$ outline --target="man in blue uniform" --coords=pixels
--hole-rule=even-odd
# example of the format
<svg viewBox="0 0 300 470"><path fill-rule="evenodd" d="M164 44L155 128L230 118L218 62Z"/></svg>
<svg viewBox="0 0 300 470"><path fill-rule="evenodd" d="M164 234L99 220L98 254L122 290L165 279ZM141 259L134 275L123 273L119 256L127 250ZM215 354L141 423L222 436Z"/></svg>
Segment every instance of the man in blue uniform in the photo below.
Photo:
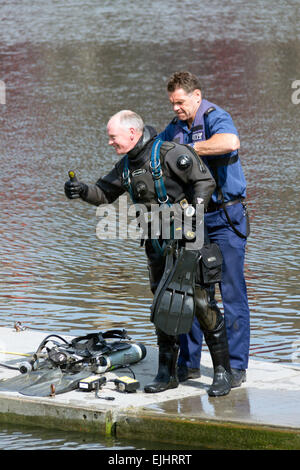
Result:
<svg viewBox="0 0 300 470"><path fill-rule="evenodd" d="M170 78L167 85L168 95L176 116L158 137L167 141L173 141L183 144L192 145L198 154L210 170L215 179L217 185L205 215L205 222L211 242L218 243L223 256L222 279L220 286L229 346L230 360L233 377L232 387L239 387L246 379L246 371L248 364L250 333L250 318L246 285L244 275L244 264L246 241L249 232L247 208L244 201L246 196L246 183L238 153L240 144L238 133L230 115L220 107L202 98L201 88L197 77L188 72L176 72ZM178 370L179 380L183 381L189 378L195 378L200 376L200 363L202 343L202 332L199 324L195 318L190 334L180 336L181 351L178 363Z"/></svg>

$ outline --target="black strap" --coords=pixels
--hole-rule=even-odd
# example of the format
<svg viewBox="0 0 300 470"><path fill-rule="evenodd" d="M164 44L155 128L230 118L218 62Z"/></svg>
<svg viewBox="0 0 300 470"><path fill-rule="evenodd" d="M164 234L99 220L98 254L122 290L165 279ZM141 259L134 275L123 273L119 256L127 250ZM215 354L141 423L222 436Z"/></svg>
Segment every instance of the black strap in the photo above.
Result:
<svg viewBox="0 0 300 470"><path fill-rule="evenodd" d="M249 217L247 209L247 206L245 202L242 202L245 212L247 228L246 229L246 234L242 234L235 226L231 220L226 207L224 203L222 203L221 208L223 209L226 216L228 222L230 226L239 237L245 239L250 235L250 228Z"/></svg>
<svg viewBox="0 0 300 470"><path fill-rule="evenodd" d="M92 357L106 354L123 349L126 349L130 347L130 343L126 342L122 342L123 339L131 340L127 333L126 329L120 330L114 329L116 330L109 330L103 333L103 332L92 333L74 338L69 345L74 353L74 352L80 356L88 358ZM108 342L105 340L108 338L116 338L121 341Z"/></svg>
<svg viewBox="0 0 300 470"><path fill-rule="evenodd" d="M224 197L221 186L219 183L219 179L217 169L217 165L216 165L213 172L213 176L216 182L216 188L221 199L221 201L220 208L224 210L225 215L230 226L238 236L245 239L249 236L250 232L249 214L248 213L247 206L245 202L242 202L245 211L246 217L247 227L246 234L242 234L235 226L231 220L227 210L226 205L224 201Z"/></svg>
<svg viewBox="0 0 300 470"><path fill-rule="evenodd" d="M216 169L219 167L223 166L227 166L233 164L237 162L239 158L238 151L235 155L231 156L226 156L217 158L209 159L208 162L209 167L213 168L211 169Z"/></svg>
<svg viewBox="0 0 300 470"><path fill-rule="evenodd" d="M102 334L103 338L114 338L127 339L131 339L128 335L127 331L125 329L121 330L117 329L112 329L114 330L109 330L105 332Z"/></svg>
<svg viewBox="0 0 300 470"><path fill-rule="evenodd" d="M79 350L81 349L90 351L94 347L97 345L97 348L101 349L102 348L110 348L110 346L105 339L110 338L126 339L130 340L131 339L128 335L126 329L120 330L114 329L116 330L109 330L103 333L101 332L96 333L92 333L74 338L71 342L71 346Z"/></svg>

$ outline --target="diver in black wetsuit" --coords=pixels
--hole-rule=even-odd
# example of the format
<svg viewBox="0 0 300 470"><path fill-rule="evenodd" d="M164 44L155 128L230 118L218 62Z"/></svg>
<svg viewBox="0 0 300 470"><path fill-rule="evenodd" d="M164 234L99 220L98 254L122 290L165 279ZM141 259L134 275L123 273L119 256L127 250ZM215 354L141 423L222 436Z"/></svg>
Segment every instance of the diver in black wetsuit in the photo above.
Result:
<svg viewBox="0 0 300 470"><path fill-rule="evenodd" d="M133 112L124 110L118 113L109 120L107 127L109 141L118 155L123 155L110 172L92 185L70 180L65 183L65 194L69 199L80 198L88 203L96 205L112 203L125 192L129 192L134 202L142 204L150 211L152 205L168 201L171 204L187 204L193 207L201 201L206 209L215 188L215 182L209 171L190 147L170 142L160 142L157 159L161 171L155 175L153 161L153 147L157 145L156 132L151 126L145 126L140 116ZM184 265L184 257L189 239L180 242L182 248L178 266L185 266L196 274L194 293L194 311L203 331L212 358L214 369L214 380L208 392L209 396L219 396L229 394L231 387L231 374L226 333L224 320L214 298L213 290L200 279L197 268L201 257L199 251L191 250L194 254L195 266ZM159 348L159 359L158 372L153 382L145 387L145 392L150 393L160 392L178 386L177 361L179 350L178 331L168 332L158 327L154 318ZM147 255L151 290L155 293L165 272L166 258L157 250L153 240L146 238L145 249ZM157 186L157 180L164 189L165 201L161 201ZM167 313L179 316L183 313L173 310ZM175 265L175 278L178 273ZM179 277L185 274L179 272Z"/></svg>

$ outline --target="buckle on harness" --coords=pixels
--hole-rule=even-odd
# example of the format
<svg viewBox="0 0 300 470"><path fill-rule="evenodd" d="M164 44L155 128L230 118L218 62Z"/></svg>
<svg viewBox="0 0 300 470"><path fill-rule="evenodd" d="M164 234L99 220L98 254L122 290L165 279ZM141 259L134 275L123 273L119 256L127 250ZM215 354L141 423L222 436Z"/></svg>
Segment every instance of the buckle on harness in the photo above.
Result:
<svg viewBox="0 0 300 470"><path fill-rule="evenodd" d="M160 166L160 160L159 160L155 163L157 164L152 164L155 162L150 161L150 167L152 174L153 179L156 180L160 179L161 178L163 174L162 170Z"/></svg>
<svg viewBox="0 0 300 470"><path fill-rule="evenodd" d="M189 205L188 201L186 200L188 199L183 198L185 199L182 199L179 203L181 207L183 210L187 208Z"/></svg>
<svg viewBox="0 0 300 470"><path fill-rule="evenodd" d="M166 204L169 200L169 198L167 194L164 200L161 200L158 196L158 202L161 204Z"/></svg>

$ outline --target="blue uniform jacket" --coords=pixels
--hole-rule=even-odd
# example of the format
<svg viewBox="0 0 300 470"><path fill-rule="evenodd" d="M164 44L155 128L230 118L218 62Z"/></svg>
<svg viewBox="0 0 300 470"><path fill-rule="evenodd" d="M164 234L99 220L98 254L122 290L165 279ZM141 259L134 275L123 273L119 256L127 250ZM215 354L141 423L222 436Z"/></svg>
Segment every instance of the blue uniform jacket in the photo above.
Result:
<svg viewBox="0 0 300 470"><path fill-rule="evenodd" d="M227 133L238 135L237 130L229 113L218 106L203 99L202 104L199 108L193 124L190 130L185 121L174 118L163 131L157 136L162 140L171 141L175 140L183 144L193 145L196 141L208 139L214 134ZM202 159L214 176L216 171L219 186L221 190L225 202L241 197L246 197L246 183L241 164L237 151L222 155L202 157ZM220 192L217 188L212 197L214 202L220 201ZM214 159L218 169L214 169ZM228 164L229 161L234 161L234 163ZM222 165L222 157L224 160L224 165Z"/></svg>

